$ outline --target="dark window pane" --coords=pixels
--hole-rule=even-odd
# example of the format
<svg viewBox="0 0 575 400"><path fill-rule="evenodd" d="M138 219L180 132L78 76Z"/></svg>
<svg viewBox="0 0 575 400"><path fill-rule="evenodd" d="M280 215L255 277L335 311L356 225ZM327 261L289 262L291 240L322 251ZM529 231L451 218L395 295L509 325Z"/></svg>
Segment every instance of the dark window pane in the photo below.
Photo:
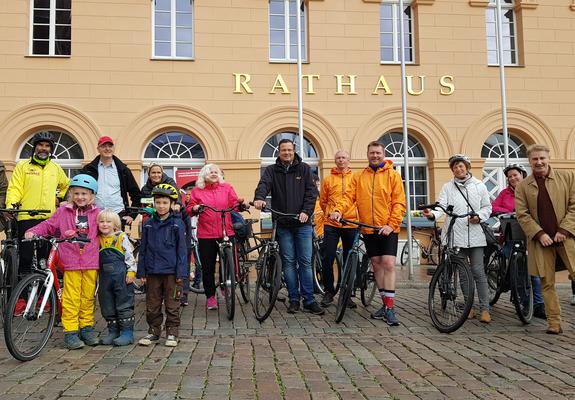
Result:
<svg viewBox="0 0 575 400"><path fill-rule="evenodd" d="M33 32L33 38L36 39L49 39L49 26L47 25L34 25Z"/></svg>
<svg viewBox="0 0 575 400"><path fill-rule="evenodd" d="M49 15L49 10L34 10L34 23L38 23L49 24L50 20Z"/></svg>
<svg viewBox="0 0 575 400"><path fill-rule="evenodd" d="M34 8L50 8L50 0L35 0L34 3Z"/></svg>
<svg viewBox="0 0 575 400"><path fill-rule="evenodd" d="M33 43L33 54L46 55L49 53L49 42L47 41L38 41L34 40Z"/></svg>
<svg viewBox="0 0 575 400"><path fill-rule="evenodd" d="M56 8L59 9L71 9L71 0L57 0L56 3Z"/></svg>
<svg viewBox="0 0 575 400"><path fill-rule="evenodd" d="M71 42L69 41L62 41L56 40L55 43L55 54L58 55L70 55L71 53Z"/></svg>
<svg viewBox="0 0 575 400"><path fill-rule="evenodd" d="M71 27L68 25L57 26L59 25L56 26L55 38L58 39L63 39L70 40L71 38Z"/></svg>
<svg viewBox="0 0 575 400"><path fill-rule="evenodd" d="M70 11L56 11L56 24L70 24L71 22L71 15Z"/></svg>

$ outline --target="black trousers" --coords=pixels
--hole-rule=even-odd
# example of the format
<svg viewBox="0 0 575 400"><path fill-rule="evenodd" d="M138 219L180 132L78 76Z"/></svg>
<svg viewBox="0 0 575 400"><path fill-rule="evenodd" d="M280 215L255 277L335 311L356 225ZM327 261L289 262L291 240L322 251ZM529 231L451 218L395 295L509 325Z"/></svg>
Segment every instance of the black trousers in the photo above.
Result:
<svg viewBox="0 0 575 400"><path fill-rule="evenodd" d="M19 248L19 275L22 276L30 273L33 256L33 244L29 242L21 242ZM33 220L25 220L17 222L18 236L19 240L23 239L26 231L44 221L43 219L35 219ZM47 242L42 242L37 255L41 258L47 258L50 250ZM58 232L55 236L59 236Z"/></svg>
<svg viewBox="0 0 575 400"><path fill-rule="evenodd" d="M327 225L324 225L324 236L322 249L323 253L322 264L322 275L325 291L329 292L333 294L335 292L334 283L333 264L336 256L337 248L340 238L343 246L343 259L344 265L348 254L352 247L356 231L356 229L348 228L339 228Z"/></svg>
<svg viewBox="0 0 575 400"><path fill-rule="evenodd" d="M219 245L222 239L198 239L198 247L202 269L202 279L206 298L214 296L216 291L215 276L215 268ZM235 241L234 237L230 237L231 242L235 247Z"/></svg>

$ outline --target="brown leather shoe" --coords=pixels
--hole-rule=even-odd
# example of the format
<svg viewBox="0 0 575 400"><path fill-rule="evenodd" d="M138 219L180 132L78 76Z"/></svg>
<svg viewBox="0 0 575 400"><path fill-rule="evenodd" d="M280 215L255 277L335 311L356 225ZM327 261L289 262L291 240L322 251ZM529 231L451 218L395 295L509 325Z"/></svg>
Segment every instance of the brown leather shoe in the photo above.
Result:
<svg viewBox="0 0 575 400"><path fill-rule="evenodd" d="M563 332L561 326L557 324L552 324L554 325L549 325L546 331L547 334L552 334L557 335L562 333Z"/></svg>
<svg viewBox="0 0 575 400"><path fill-rule="evenodd" d="M485 310L482 310L479 317L479 321L483 323L490 323L491 321L491 319L489 311Z"/></svg>
<svg viewBox="0 0 575 400"><path fill-rule="evenodd" d="M472 308L469 313L467 319L474 319L476 317L476 313L475 309Z"/></svg>

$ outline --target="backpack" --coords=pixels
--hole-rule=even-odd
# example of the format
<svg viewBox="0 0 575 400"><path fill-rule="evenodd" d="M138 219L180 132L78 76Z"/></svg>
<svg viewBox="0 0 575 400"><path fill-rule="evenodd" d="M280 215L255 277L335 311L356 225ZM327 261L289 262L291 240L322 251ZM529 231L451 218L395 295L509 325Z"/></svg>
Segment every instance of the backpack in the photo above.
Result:
<svg viewBox="0 0 575 400"><path fill-rule="evenodd" d="M250 236L251 232L251 224L246 221L244 217L237 211L232 211L231 214L232 224L236 238L240 240L246 239Z"/></svg>

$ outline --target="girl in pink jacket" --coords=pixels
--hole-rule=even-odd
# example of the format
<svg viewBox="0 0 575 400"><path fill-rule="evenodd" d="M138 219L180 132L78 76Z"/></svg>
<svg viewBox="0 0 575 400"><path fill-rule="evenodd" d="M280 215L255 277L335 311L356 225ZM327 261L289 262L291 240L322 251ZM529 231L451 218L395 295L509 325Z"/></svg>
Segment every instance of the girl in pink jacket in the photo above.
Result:
<svg viewBox="0 0 575 400"><path fill-rule="evenodd" d="M53 236L57 234L63 237L77 236L91 239L91 243L61 243L58 252L59 263L64 272L64 281L62 297L62 324L64 332L64 339L66 347L70 349L78 349L87 345L94 346L98 344L98 338L94 330L94 299L99 266L99 248L97 216L100 210L93 204L97 190L97 181L89 175L81 174L73 178L70 185L71 203L61 206L52 217L30 229L25 233L25 237L29 239L35 236Z"/></svg>
<svg viewBox="0 0 575 400"><path fill-rule="evenodd" d="M199 216L196 230L202 271L202 278L207 301L206 305L208 309L213 310L218 308L216 297L215 274L215 265L218 252L218 244L223 237L221 214L206 208ZM201 205L208 205L217 209L231 208L241 202L232 186L224 182L222 172L216 164L207 164L201 170L195 187L191 190L190 199L186 209L189 215L197 214ZM225 217L226 231L228 237L233 237L234 233L230 214L228 212Z"/></svg>

